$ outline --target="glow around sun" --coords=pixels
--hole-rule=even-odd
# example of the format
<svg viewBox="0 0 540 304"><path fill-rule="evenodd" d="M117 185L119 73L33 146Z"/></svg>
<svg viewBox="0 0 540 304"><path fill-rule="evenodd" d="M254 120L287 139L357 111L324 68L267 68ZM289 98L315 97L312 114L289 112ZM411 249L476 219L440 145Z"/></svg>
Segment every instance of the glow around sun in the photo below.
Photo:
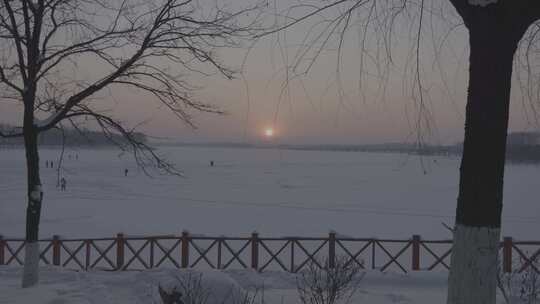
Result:
<svg viewBox="0 0 540 304"><path fill-rule="evenodd" d="M270 128L266 128L264 132L264 135L268 138L270 138L274 136L274 132L273 128L269 127Z"/></svg>

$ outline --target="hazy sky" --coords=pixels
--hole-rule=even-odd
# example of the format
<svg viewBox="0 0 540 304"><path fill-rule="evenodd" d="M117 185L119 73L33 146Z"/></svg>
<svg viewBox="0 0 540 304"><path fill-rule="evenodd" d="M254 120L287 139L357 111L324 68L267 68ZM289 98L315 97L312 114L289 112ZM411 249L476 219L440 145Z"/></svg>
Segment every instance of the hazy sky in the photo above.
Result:
<svg viewBox="0 0 540 304"><path fill-rule="evenodd" d="M383 81L380 77L388 60L375 34L375 29L370 30L365 44L364 69L360 68L360 27L353 27L344 37L341 56L337 55L337 38L332 39L307 75L287 81L286 67L292 65L299 50L299 45L310 29L316 28L313 22L303 23L278 35L271 35L260 40L250 52L244 67L243 76L231 81L216 76L206 79L194 78L195 84L205 86L198 94L198 99L215 105L228 114L191 113L198 128L194 130L184 124L149 96L138 92L116 89L103 97L103 108L109 109L118 117L132 125L144 122L139 128L152 136L171 138L180 141L255 141L268 140L263 137L265 128L274 128L275 134L273 141L287 143L370 143L412 141L416 139L419 100L414 81L415 61L412 50L416 44L414 28L419 18L412 16L409 22L403 21L395 32L395 42L392 46L392 64L388 66L390 76ZM457 21L451 18L441 23L430 17L422 34L420 54L423 90L431 131L428 141L446 143L462 141L468 65L467 33L462 25L446 36L445 29ZM511 113L510 130L521 130L534 128L527 106L523 106L518 90L514 88ZM240 67L246 50L222 50L219 57L233 67ZM15 123L22 109L7 103L0 103L0 120ZM91 75L94 68L91 61L81 61L79 77L85 73ZM438 56L434 56L434 49L439 49L443 35L444 43ZM304 57L303 66L311 61L313 52ZM288 77L294 75L289 69ZM442 0L433 0L440 5Z"/></svg>

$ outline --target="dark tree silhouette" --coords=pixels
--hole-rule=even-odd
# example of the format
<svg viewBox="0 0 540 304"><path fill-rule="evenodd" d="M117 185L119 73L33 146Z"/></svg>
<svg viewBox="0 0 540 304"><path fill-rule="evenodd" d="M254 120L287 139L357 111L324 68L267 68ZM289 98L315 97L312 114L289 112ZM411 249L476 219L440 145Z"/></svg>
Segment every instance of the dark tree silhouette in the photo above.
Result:
<svg viewBox="0 0 540 304"><path fill-rule="evenodd" d="M466 110L465 135L460 173L459 191L456 214L456 224L454 232L454 245L452 255L452 266L449 279L448 303L495 303L496 289L497 255L499 246L503 196L503 185L511 85L514 57L520 41L530 26L540 18L540 2L523 0L517 1L496 1L451 0L452 3L462 18L469 32L470 55L469 60L469 85Z"/></svg>
<svg viewBox="0 0 540 304"><path fill-rule="evenodd" d="M448 14L457 12L469 34L469 85L466 109L465 136L460 173L460 178L450 276L449 281L448 304L464 304L495 303L496 287L497 255L500 237L506 145L513 66L518 69L521 80L522 91L534 110L533 100L539 97L534 88L538 88L537 76L532 72L531 53L538 50L540 29L540 0L441 0L441 9L426 8L426 4L436 1L412 0L335 0L331 1L302 1L286 10L286 24L268 33L277 33L311 18L321 18L310 31L303 42L292 66L296 71L302 60L308 59L307 68L298 74L306 73L328 43L337 42L338 74L345 34L354 24L359 26L361 66L364 64L368 35L376 35L377 53L371 57L381 67L383 82L388 69L383 68L392 61L391 48L396 24L403 25L397 18L402 15L414 21L410 24L417 29L415 36L409 37L417 41L413 58L413 80L420 113L424 112L425 94L421 76L420 61L421 30L425 25L424 19L427 14L442 19L449 18ZM417 140L422 141L421 130L426 125L420 117L415 126L419 135ZM449 2L456 10L450 13L442 7ZM324 23L323 29L312 34L316 26ZM335 9L335 14L324 14ZM519 60L514 60L519 49ZM456 24L449 31L460 25Z"/></svg>
<svg viewBox="0 0 540 304"><path fill-rule="evenodd" d="M258 5L230 10L223 7L219 0L207 1L203 4L195 0L130 1L126 0L101 1L97 0L1 0L0 5L0 85L2 98L23 106L24 113L21 128L0 131L0 138L24 137L26 155L28 203L26 217L25 263L22 284L24 288L38 283L39 246L37 241L43 197L39 168L38 134L57 127L63 121L77 129L83 119L91 119L113 142L116 134L124 137L119 147L131 150L140 166L152 165L173 175L179 173L173 166L165 161L130 129L108 113L99 111L93 101L99 93L119 87L127 87L144 92L162 104L184 122L191 125L190 110L220 112L213 107L197 101L193 95L196 87L187 82L186 76L195 73L205 76L217 73L231 79L235 72L218 59L217 52L222 47L238 47L242 39L250 37L256 29ZM76 62L87 59L102 68L98 79L73 80L69 71L82 69Z"/></svg>

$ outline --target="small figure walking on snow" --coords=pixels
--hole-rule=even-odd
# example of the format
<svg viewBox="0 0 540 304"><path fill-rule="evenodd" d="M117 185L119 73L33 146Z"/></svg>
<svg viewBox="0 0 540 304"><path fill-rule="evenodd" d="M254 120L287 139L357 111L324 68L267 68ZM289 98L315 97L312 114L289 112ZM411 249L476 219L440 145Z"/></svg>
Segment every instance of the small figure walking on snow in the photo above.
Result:
<svg viewBox="0 0 540 304"><path fill-rule="evenodd" d="M46 168L48 168L49 164L48 159L45 164L46 164Z"/></svg>
<svg viewBox="0 0 540 304"><path fill-rule="evenodd" d="M129 170L126 168L124 171L124 174L127 178Z"/></svg>
<svg viewBox="0 0 540 304"><path fill-rule="evenodd" d="M66 179L63 177L62 176L60 183L61 187L61 191L65 191L66 189Z"/></svg>
<svg viewBox="0 0 540 304"><path fill-rule="evenodd" d="M214 165L214 161L212 161L214 160L210 161L210 166L213 167Z"/></svg>

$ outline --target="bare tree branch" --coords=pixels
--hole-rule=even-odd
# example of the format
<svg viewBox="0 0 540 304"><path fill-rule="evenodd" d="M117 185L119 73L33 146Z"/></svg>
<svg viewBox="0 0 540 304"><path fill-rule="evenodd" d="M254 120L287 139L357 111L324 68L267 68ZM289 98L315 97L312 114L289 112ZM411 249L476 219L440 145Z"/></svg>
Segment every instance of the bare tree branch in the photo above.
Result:
<svg viewBox="0 0 540 304"><path fill-rule="evenodd" d="M311 17L316 15L331 8L339 5L346 2L350 1L352 0L337 0L339 1L334 1L329 4L325 5L321 7L317 7L312 11L308 13L303 15L299 18L293 20L293 21L275 29L268 31L265 32L255 36L255 38L258 38L273 34L282 31L310 18Z"/></svg>
<svg viewBox="0 0 540 304"><path fill-rule="evenodd" d="M121 149L132 153L139 167L148 174L148 168L156 168L164 173L182 175L179 171L146 143L145 137L108 113L101 111L92 101L114 86L124 86L148 94L188 125L194 126L189 111L222 112L212 106L197 100L194 93L199 88L190 84L189 76L194 73L201 75L220 75L232 80L237 71L220 61L218 54L219 49L241 47L245 39L252 37L258 30L261 4L231 9L219 0L204 1L204 5L197 0L166 0L144 1L122 0L0 0L0 88L2 95L23 105L22 132L0 130L0 138L24 137L27 173L27 206L26 245L23 287L34 286L38 280L39 244L37 243L43 194L40 175L38 134L57 127L63 128L62 122L67 121L80 132L81 118L90 119L102 134ZM99 76L78 79L69 73L81 70L78 62L86 60L95 63Z"/></svg>
<svg viewBox="0 0 540 304"><path fill-rule="evenodd" d="M3 0L5 11L7 12L10 24L4 28L13 36L12 42L13 41L16 47L16 51L18 59L18 63L19 71L23 80L26 81L27 78L26 65L24 58L23 43L28 40L22 38L19 32L19 25L16 20L15 13L12 7L11 8L10 0Z"/></svg>
<svg viewBox="0 0 540 304"><path fill-rule="evenodd" d="M200 63L209 65L228 78L232 78L234 71L226 67L217 61L213 53L212 48L228 45L232 46L236 45L235 39L249 35L253 30L253 24L242 26L235 23L234 19L248 12L252 12L256 7L240 10L232 14L216 11L214 16L208 19L195 19L187 13L179 9L193 1L181 1L168 0L152 20L148 26L135 25L133 20L129 22L129 27L124 29L117 29L119 22L115 21L110 31L88 40L72 45L44 58L41 63L53 60L52 64L43 71L44 74L68 57L76 54L93 53L108 62L115 70L108 75L69 97L59 110L53 113L37 130L41 131L48 130L63 119L75 105L112 84L123 84L133 86L153 94L168 107L180 118L190 124L189 117L184 111L179 109L178 105L182 103L198 110L214 112L219 112L208 106L192 101L181 91L186 87L179 86L173 75L163 71L155 71L152 75L141 70L150 67L142 61L154 58L164 58L192 70L189 61L194 60ZM138 49L129 57L117 65L118 60L107 52L108 48L116 48L116 44L103 44L103 41L115 40L124 35L133 36L126 44L134 46ZM154 87L155 83L150 85L137 80L136 76L146 76L156 81L160 88ZM182 53L186 53L192 59L182 59ZM143 33L142 39L136 39Z"/></svg>

